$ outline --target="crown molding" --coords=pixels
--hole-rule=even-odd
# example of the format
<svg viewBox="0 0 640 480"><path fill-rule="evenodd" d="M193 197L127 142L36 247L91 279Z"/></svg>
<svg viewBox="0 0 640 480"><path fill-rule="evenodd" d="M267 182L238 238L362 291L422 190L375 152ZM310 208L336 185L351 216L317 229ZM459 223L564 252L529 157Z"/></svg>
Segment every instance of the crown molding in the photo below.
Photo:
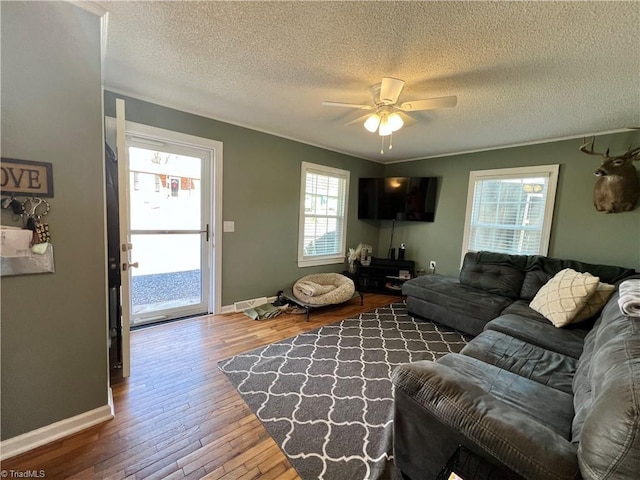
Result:
<svg viewBox="0 0 640 480"><path fill-rule="evenodd" d="M552 143L582 138L630 132L636 128L626 128L625 128L581 134L558 137L547 138L533 141L502 145L497 145L476 149L459 151L448 153L436 154L429 156L387 162L386 165L396 164L424 160L477 153L483 152L522 147L541 144Z"/></svg>
<svg viewBox="0 0 640 480"><path fill-rule="evenodd" d="M97 16L100 17L104 16L107 12L103 7L93 2L86 0L65 0L69 3L76 6Z"/></svg>

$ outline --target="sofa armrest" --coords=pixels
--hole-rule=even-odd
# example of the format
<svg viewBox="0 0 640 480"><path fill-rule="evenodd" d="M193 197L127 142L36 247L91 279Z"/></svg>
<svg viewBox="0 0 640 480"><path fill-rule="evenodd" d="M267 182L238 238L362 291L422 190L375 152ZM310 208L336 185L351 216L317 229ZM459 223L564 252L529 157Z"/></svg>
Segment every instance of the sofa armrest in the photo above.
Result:
<svg viewBox="0 0 640 480"><path fill-rule="evenodd" d="M566 479L580 479L576 446L547 427L536 422L522 412L489 394L462 374L445 365L429 361L422 361L403 365L394 370L392 377L395 387L411 398L440 422L463 435L485 452L525 478Z"/></svg>

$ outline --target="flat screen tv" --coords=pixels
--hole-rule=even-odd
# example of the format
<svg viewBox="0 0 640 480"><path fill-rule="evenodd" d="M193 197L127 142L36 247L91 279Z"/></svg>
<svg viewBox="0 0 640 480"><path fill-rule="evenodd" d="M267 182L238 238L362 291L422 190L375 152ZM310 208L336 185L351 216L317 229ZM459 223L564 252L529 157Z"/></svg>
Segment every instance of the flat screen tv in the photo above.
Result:
<svg viewBox="0 0 640 480"><path fill-rule="evenodd" d="M380 219L389 220L434 222L437 181L437 177L388 177L384 178L360 178L358 194L358 219Z"/></svg>

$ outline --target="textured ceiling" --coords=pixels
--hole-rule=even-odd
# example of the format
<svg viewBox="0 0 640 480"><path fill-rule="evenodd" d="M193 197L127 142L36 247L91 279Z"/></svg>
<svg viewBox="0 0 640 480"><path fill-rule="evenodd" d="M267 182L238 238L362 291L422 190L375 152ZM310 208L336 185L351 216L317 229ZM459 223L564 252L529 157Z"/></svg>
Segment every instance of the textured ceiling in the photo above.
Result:
<svg viewBox="0 0 640 480"><path fill-rule="evenodd" d="M640 124L640 2L233 2L201 1L159 2L95 2L109 12L105 72L105 88L172 107L379 162L405 160L625 129ZM380 136L368 133L361 125L343 126L364 113L360 110L322 107L322 100L353 103L371 103L368 88L385 76L393 76L407 81L399 101L457 95L459 104L454 108L414 113L417 123L394 134L393 149L380 156Z"/></svg>

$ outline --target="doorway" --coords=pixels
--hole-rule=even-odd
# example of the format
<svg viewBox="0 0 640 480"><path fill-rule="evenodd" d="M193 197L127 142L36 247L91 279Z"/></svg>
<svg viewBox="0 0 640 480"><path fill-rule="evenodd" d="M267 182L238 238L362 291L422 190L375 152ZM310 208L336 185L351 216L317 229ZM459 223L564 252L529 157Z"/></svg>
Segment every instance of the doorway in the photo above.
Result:
<svg viewBox="0 0 640 480"><path fill-rule="evenodd" d="M114 196L123 198L128 210L117 215L126 220L120 225L115 255L110 255L110 271L115 268L130 279L117 289L121 297L123 329L199 314L218 313L221 308L221 246L216 234L222 227L222 142L125 121L124 148L116 161L119 180ZM106 142L115 152L117 143L116 118L106 117ZM116 217L111 223L117 226L120 221ZM110 234L108 244L116 243Z"/></svg>
<svg viewBox="0 0 640 480"><path fill-rule="evenodd" d="M129 230L132 247L131 254L131 327L209 312L210 298L210 223L211 185L209 181L211 166L211 152L190 146L128 135L126 144L129 158Z"/></svg>

